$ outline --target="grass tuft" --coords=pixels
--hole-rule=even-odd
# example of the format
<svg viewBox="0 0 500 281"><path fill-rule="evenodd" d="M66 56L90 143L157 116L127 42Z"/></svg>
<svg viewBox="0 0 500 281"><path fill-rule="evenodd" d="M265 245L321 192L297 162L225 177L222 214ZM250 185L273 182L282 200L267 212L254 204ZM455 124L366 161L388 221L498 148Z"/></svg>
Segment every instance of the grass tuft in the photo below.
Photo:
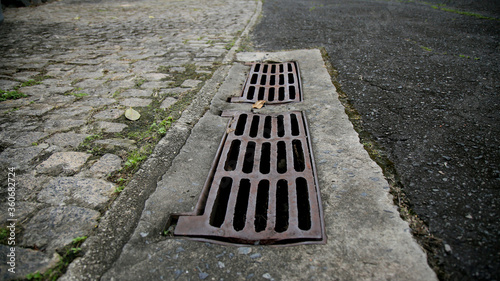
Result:
<svg viewBox="0 0 500 281"><path fill-rule="evenodd" d="M13 91L8 91L0 90L0 102L8 100L14 100L27 97L28 96L24 94L15 90Z"/></svg>
<svg viewBox="0 0 500 281"><path fill-rule="evenodd" d="M56 280L60 277L65 273L67 268L72 261L77 258L81 256L81 246L88 236L80 236L82 237L77 237L72 240L72 244L66 247L63 251L59 252L59 260L55 266L51 268L44 272L40 272L38 271L33 273L27 274L25 278L28 280L39 281Z"/></svg>

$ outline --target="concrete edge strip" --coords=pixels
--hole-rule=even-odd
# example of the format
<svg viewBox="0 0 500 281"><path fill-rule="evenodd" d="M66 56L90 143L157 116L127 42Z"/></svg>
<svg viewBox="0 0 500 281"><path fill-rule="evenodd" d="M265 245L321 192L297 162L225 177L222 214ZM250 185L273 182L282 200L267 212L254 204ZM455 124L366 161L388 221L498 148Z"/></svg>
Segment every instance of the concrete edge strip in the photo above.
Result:
<svg viewBox="0 0 500 281"><path fill-rule="evenodd" d="M232 47L222 60L223 65L216 70L211 79L207 81L199 92L197 97L182 114L180 118L160 141L148 159L143 163L121 195L113 202L111 207L101 218L98 232L88 238L84 244L84 256L73 261L69 266L66 272L59 280L65 281L70 280L97 280L107 271L120 255L123 247L130 238L140 218L146 201L156 188L158 181L169 167L189 137L191 130L206 111L217 90L223 82L229 71L230 65L234 60L237 49L241 43L241 38L247 35L256 23L262 9L262 2L257 0L257 6L251 19Z"/></svg>
<svg viewBox="0 0 500 281"><path fill-rule="evenodd" d="M324 206L327 213L325 224L332 239L324 246L308 246L308 250L297 248L259 248L261 267L244 266L252 259L231 264L226 262L225 270L230 270L233 274L239 270L261 271L257 276L269 271L283 279L301 276L315 276L323 279L334 276L341 280L370 278L384 280L395 276L407 280L436 280L435 275L425 262L425 253L416 244L408 230L408 224L398 216L379 166L371 160L346 115L326 70L318 65L325 63L318 49L269 53L238 53L239 62L265 60L298 60L304 72L304 92L308 97L304 103L261 108L260 113L275 113L292 110L301 110L307 113L315 159L320 163L318 171ZM229 249L210 244L196 243L158 237L158 226L164 223L166 215L179 210L186 211L196 203L192 193L182 191L191 188L184 183L194 183L196 187L206 179L206 172L193 174L192 170L205 171L213 159L213 151L217 145L228 121L216 114L206 113L192 129L190 136L174 161L187 166L171 165L155 191L149 198L138 225L119 258L102 278L108 280L138 278L160 279L158 273L167 275L175 271L187 273L182 278L198 279L196 267L201 256L207 261L218 262L220 253ZM242 64L234 63L214 98L223 101L239 90L243 70L248 69ZM206 274L218 277L219 268L216 264L206 268ZM310 267L319 264L325 265L330 271L321 273ZM235 107L235 104L224 103L216 112ZM174 257L170 256L179 246L185 254ZM175 260L174 266L165 266L166 258ZM199 147L212 149L211 153L200 152ZM200 138L211 141L200 146ZM205 124L212 124L209 131ZM190 159L198 159L189 164ZM325 108L319 105L325 102Z"/></svg>

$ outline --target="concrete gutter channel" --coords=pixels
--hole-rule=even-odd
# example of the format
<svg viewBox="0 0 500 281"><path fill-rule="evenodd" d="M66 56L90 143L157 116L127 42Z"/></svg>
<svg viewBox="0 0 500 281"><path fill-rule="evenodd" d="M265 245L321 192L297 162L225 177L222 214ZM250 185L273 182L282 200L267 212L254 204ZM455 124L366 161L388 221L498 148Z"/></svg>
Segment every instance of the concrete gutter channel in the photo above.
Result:
<svg viewBox="0 0 500 281"><path fill-rule="evenodd" d="M101 222L99 235L89 238L85 245L86 253L83 258L75 260L61 280L92 279L102 275L101 280L200 280L243 280L247 279L296 280L303 279L334 280L437 280L436 276L426 262L426 255L413 238L407 223L401 219L389 193L389 187L380 168L365 151L337 96L319 50L297 50L288 52L266 53L238 53L234 63L222 66L200 92L200 98L189 109L161 142L138 174L165 172L156 184L152 179L143 182L139 175L132 184L145 187L137 189L126 189L112 208L115 217L119 214L130 219L115 222L107 215ZM293 111L303 111L307 117L323 207L326 233L329 239L325 245L306 245L285 247L255 246L227 246L162 236L170 214L193 211L229 120L219 115L226 110L251 111L251 105L227 103L228 98L240 94L249 69L243 62L268 61L296 61L300 68L304 98L302 103L267 106L253 112L266 114ZM133 201L154 190L141 212ZM212 93L216 93L207 112L203 104L208 103ZM127 223L141 214L137 227ZM188 139L184 144L172 142L177 139ZM127 242L128 235L119 235L120 231L132 234Z"/></svg>
<svg viewBox="0 0 500 281"><path fill-rule="evenodd" d="M298 280L306 279L329 280L437 280L436 275L427 264L425 254L412 237L408 224L401 219L389 193L389 187L379 166L372 161L364 149L337 96L319 50L301 50L273 53L236 53L241 38L247 36L262 10L259 0L254 16L226 56L221 66L199 92L198 96L159 143L151 155L101 220L95 235L89 237L83 245L84 256L73 261L59 280L195 280ZM283 247L263 246L227 246L162 236L171 213L191 212L196 204L228 122L228 118L219 116L226 110L251 111L251 104L227 103L228 98L240 94L249 69L244 63L255 61L295 61L299 64L304 98L303 103L267 106L253 112L265 114L293 111L303 111L307 117L324 213L327 243L323 245L307 245Z"/></svg>

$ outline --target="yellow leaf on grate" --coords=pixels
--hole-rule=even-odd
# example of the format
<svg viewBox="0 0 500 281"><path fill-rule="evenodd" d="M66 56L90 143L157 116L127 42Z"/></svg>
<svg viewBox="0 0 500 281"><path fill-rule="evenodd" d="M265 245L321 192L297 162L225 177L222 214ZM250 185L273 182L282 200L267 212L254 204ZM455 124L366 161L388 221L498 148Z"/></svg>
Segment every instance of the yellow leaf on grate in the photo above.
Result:
<svg viewBox="0 0 500 281"><path fill-rule="evenodd" d="M252 108L259 109L263 107L266 101L264 100L260 100L258 101L252 105Z"/></svg>

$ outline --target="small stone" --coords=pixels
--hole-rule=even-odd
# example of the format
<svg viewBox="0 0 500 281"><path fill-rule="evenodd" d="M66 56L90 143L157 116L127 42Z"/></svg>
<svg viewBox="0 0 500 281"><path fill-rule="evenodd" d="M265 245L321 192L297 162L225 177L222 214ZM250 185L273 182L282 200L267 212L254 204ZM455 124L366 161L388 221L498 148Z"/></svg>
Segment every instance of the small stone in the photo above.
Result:
<svg viewBox="0 0 500 281"><path fill-rule="evenodd" d="M444 247L446 252L451 252L452 250L450 245L449 244L445 244Z"/></svg>
<svg viewBox="0 0 500 281"><path fill-rule="evenodd" d="M270 274L268 273L266 273L261 276L266 279L271 279L272 278Z"/></svg>
<svg viewBox="0 0 500 281"><path fill-rule="evenodd" d="M199 278L202 280L206 279L209 275L209 274L204 272L200 272L199 274Z"/></svg>
<svg viewBox="0 0 500 281"><path fill-rule="evenodd" d="M244 254L246 255L248 254L253 250L249 247L239 247L238 250L238 254Z"/></svg>
<svg viewBox="0 0 500 281"><path fill-rule="evenodd" d="M468 214L467 216L466 214L466 218L471 219L473 219L472 215Z"/></svg>
<svg viewBox="0 0 500 281"><path fill-rule="evenodd" d="M220 258L224 256L226 252L227 251L224 251L220 254L216 255L216 258Z"/></svg>
<svg viewBox="0 0 500 281"><path fill-rule="evenodd" d="M176 253L184 252L186 250L182 247L178 247L176 250Z"/></svg>
<svg viewBox="0 0 500 281"><path fill-rule="evenodd" d="M218 262L218 267L222 269L223 267L224 269L225 265L223 262L219 261Z"/></svg>
<svg viewBox="0 0 500 281"><path fill-rule="evenodd" d="M38 173L56 175L62 173L65 175L73 175L77 173L85 163L91 155L86 153L78 152L57 152L52 155L48 159L37 166L36 169Z"/></svg>
<svg viewBox="0 0 500 281"><path fill-rule="evenodd" d="M249 256L251 257L249 258L253 259L260 258L262 255L260 253L256 253Z"/></svg>

